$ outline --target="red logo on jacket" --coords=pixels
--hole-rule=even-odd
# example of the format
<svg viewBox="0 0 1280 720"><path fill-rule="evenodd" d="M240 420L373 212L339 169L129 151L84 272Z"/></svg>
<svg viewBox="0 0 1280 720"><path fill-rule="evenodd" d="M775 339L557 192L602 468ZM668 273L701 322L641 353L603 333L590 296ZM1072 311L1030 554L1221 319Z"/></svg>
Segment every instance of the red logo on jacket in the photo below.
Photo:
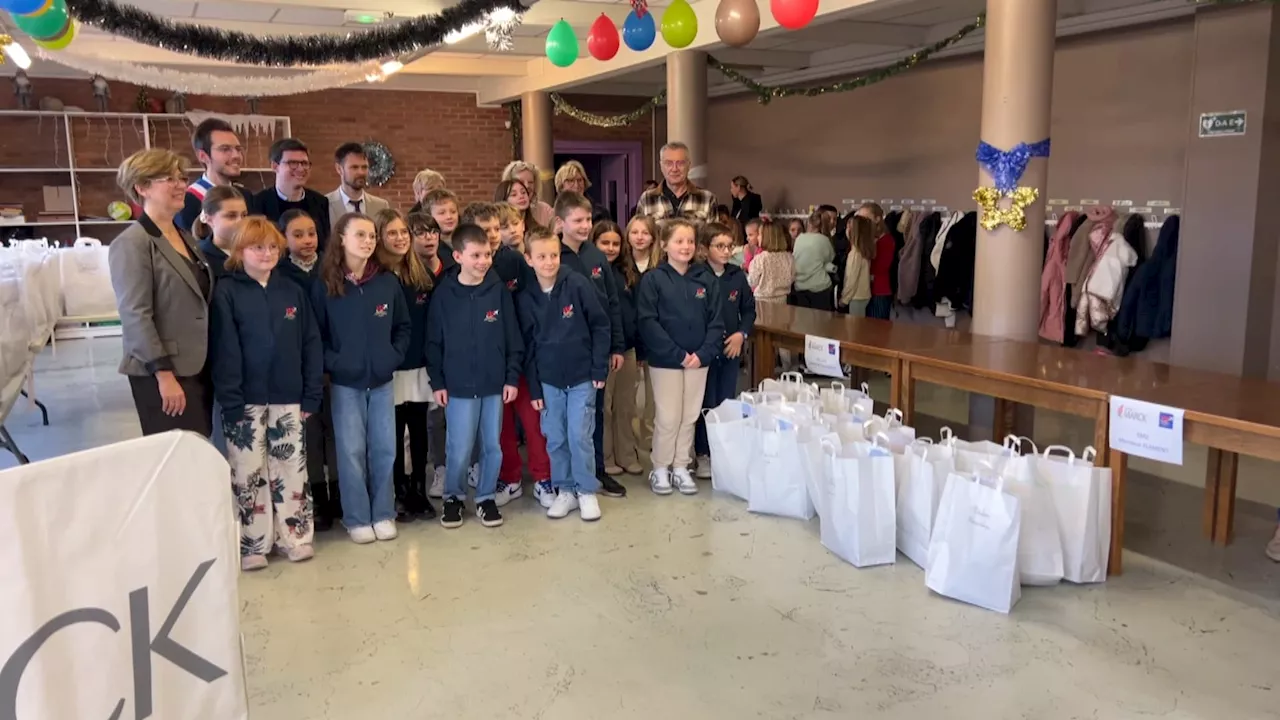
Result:
<svg viewBox="0 0 1280 720"><path fill-rule="evenodd" d="M490 310L485 313L484 322L490 323L497 322L498 318L499 310Z"/></svg>
<svg viewBox="0 0 1280 720"><path fill-rule="evenodd" d="M509 291L515 292L518 287L518 279L514 278L506 282L506 286Z"/></svg>
<svg viewBox="0 0 1280 720"><path fill-rule="evenodd" d="M562 318L567 319L574 317L574 309L572 304L570 304L565 306L562 310Z"/></svg>
<svg viewBox="0 0 1280 720"><path fill-rule="evenodd" d="M296 318L297 309L296 306L292 306L285 308L284 317L285 320L295 320Z"/></svg>
<svg viewBox="0 0 1280 720"><path fill-rule="evenodd" d="M698 287L695 292L695 299L705 299L706 295L706 288Z"/></svg>
<svg viewBox="0 0 1280 720"><path fill-rule="evenodd" d="M421 305L426 304L428 296L426 293L419 293L416 297L415 302L417 305Z"/></svg>
<svg viewBox="0 0 1280 720"><path fill-rule="evenodd" d="M374 313L375 317L385 317L388 312L388 304L380 304L375 307L375 311Z"/></svg>
<svg viewBox="0 0 1280 720"><path fill-rule="evenodd" d="M736 302L738 298L739 292L740 291L734 290L728 294L728 300L731 302Z"/></svg>
<svg viewBox="0 0 1280 720"><path fill-rule="evenodd" d="M602 278L602 268L599 266L594 266L591 271L591 277L594 279L598 279Z"/></svg>

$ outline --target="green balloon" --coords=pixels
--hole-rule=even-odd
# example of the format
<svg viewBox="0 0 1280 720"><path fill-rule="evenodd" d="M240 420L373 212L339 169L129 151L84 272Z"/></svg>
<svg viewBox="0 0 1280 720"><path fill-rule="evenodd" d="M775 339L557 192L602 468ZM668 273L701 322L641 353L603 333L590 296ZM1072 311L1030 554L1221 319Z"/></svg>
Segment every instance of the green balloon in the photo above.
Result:
<svg viewBox="0 0 1280 720"><path fill-rule="evenodd" d="M62 0L55 0L45 11L39 14L27 15L11 15L12 20L17 27L37 41L55 38L61 33L68 23L69 19L65 4Z"/></svg>
<svg viewBox="0 0 1280 720"><path fill-rule="evenodd" d="M553 65L560 67L567 67L571 65L577 60L579 53L578 39L569 23L561 18L551 29L547 36L545 48L546 55Z"/></svg>
<svg viewBox="0 0 1280 720"><path fill-rule="evenodd" d="M661 33L668 45L674 48L684 48L691 44L696 38L698 28L696 14L694 10L686 0L674 0L663 13L661 23Z"/></svg>

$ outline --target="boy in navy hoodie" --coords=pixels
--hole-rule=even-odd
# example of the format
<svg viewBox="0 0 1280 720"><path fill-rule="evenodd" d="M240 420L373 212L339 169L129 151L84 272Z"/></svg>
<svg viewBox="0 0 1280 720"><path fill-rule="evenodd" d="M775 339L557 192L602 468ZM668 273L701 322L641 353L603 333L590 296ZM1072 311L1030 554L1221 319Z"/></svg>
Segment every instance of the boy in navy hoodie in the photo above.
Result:
<svg viewBox="0 0 1280 720"><path fill-rule="evenodd" d="M552 482L556 493L548 508L548 517L559 520L577 508L583 521L599 520L601 513L596 495L600 484L595 474L593 441L597 396L607 380L611 336L609 319L590 281L560 265L561 245L552 233L539 229L528 234L525 253L538 284L526 286L516 297L526 349L525 370L535 409L545 413L541 426L551 458Z"/></svg>
<svg viewBox="0 0 1280 720"><path fill-rule="evenodd" d="M504 522L494 498L501 457L499 438L504 404L515 400L524 349L511 295L490 269L493 256L485 232L474 224L459 225L453 234L454 254L460 270L444 276L433 296L428 315L427 368L433 384L435 401L446 409L446 457L445 501L440 523L449 529L462 526L467 468L478 435L481 443L480 466L476 492L476 513L483 526L496 527Z"/></svg>
<svg viewBox="0 0 1280 720"><path fill-rule="evenodd" d="M702 408L714 408L736 395L743 347L755 321L755 300L746 273L739 267L729 262L734 246L732 231L726 226L716 223L708 223L700 229L698 241L700 251L706 255L706 267L718 278L718 291L725 338L721 353L709 366ZM696 424L695 447L697 458L696 478L711 479L711 460L704 416L700 415Z"/></svg>
<svg viewBox="0 0 1280 720"><path fill-rule="evenodd" d="M555 212L562 239L561 264L591 280L608 315L610 322L610 372L616 371L623 366L625 347L620 305L613 273L608 260L603 253L590 242L592 226L592 201L580 194L566 190L556 197ZM601 492L608 497L626 497L626 488L614 478L606 474L604 459L604 389L598 391L596 406L596 424L593 439L595 454L595 470L602 487Z"/></svg>

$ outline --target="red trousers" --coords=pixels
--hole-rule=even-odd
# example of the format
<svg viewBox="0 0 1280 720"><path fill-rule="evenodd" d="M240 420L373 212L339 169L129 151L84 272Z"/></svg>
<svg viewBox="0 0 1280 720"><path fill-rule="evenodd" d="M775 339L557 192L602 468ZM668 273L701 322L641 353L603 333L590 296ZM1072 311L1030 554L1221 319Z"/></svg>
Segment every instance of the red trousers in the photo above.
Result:
<svg viewBox="0 0 1280 720"><path fill-rule="evenodd" d="M526 379L522 376L519 380L518 395L515 401L504 405L500 443L503 457L498 479L508 484L520 484L523 476L515 424L517 419L523 428L530 473L535 481L547 480L551 478L550 460L546 450L546 441L540 427L540 413L533 408Z"/></svg>

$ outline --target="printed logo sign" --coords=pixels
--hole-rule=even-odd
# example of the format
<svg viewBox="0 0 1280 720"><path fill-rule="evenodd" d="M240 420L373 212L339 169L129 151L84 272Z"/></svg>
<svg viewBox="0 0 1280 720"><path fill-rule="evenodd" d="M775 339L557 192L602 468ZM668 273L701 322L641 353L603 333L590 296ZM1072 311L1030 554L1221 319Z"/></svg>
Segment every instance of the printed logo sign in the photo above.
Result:
<svg viewBox="0 0 1280 720"><path fill-rule="evenodd" d="M1109 427L1109 448L1128 454L1175 465L1182 465L1184 439L1183 426L1184 410L1123 397L1114 396L1109 400L1112 412Z"/></svg>
<svg viewBox="0 0 1280 720"><path fill-rule="evenodd" d="M1174 423L1174 418L1172 413L1163 413L1159 413L1159 426L1163 429L1173 429Z"/></svg>
<svg viewBox="0 0 1280 720"><path fill-rule="evenodd" d="M296 318L297 309L294 305L286 308L284 314L284 320L295 320Z"/></svg>
<svg viewBox="0 0 1280 720"><path fill-rule="evenodd" d="M695 299L705 299L706 295L706 291L705 288L700 287L695 290Z"/></svg>
<svg viewBox="0 0 1280 720"><path fill-rule="evenodd" d="M497 322L498 318L499 310L490 310L485 313L484 322L491 323Z"/></svg>
<svg viewBox="0 0 1280 720"><path fill-rule="evenodd" d="M567 319L574 317L574 309L572 304L570 304L565 306L562 310L562 318Z"/></svg>
<svg viewBox="0 0 1280 720"><path fill-rule="evenodd" d="M383 303L376 306L374 313L375 317L385 317L388 313L388 304Z"/></svg>

